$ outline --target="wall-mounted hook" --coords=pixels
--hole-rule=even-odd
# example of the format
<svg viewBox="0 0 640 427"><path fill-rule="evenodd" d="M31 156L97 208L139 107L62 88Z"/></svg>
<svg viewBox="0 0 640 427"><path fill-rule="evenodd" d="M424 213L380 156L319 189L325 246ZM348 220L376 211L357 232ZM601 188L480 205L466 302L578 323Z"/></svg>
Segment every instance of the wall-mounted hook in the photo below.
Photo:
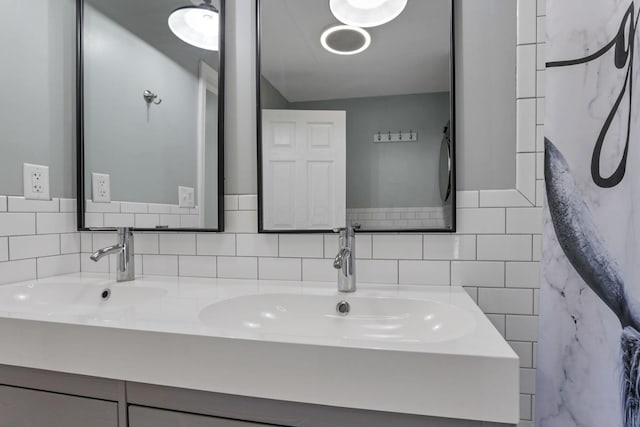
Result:
<svg viewBox="0 0 640 427"><path fill-rule="evenodd" d="M402 130L399 130L398 133L399 137L399 141L402 141L403 137Z"/></svg>
<svg viewBox="0 0 640 427"><path fill-rule="evenodd" d="M162 100L163 99L158 99L158 95L148 90L144 90L143 95L143 97L147 104L151 104L152 103L157 105L161 104Z"/></svg>
<svg viewBox="0 0 640 427"><path fill-rule="evenodd" d="M381 133L382 132L378 131L377 138L378 141L381 141Z"/></svg>

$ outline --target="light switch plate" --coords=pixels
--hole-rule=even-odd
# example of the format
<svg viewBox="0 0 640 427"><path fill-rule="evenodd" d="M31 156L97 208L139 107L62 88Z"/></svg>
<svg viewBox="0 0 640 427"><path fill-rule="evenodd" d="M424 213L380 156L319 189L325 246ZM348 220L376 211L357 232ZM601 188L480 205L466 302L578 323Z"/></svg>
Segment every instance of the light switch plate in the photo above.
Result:
<svg viewBox="0 0 640 427"><path fill-rule="evenodd" d="M110 174L92 173L92 201L96 203L111 203L110 184Z"/></svg>
<svg viewBox="0 0 640 427"><path fill-rule="evenodd" d="M179 208L195 208L195 191L193 187L188 187L178 186L179 198Z"/></svg>
<svg viewBox="0 0 640 427"><path fill-rule="evenodd" d="M38 165L25 163L23 166L23 172L24 194L25 199L30 200L50 200L51 198L50 193L49 166Z"/></svg>

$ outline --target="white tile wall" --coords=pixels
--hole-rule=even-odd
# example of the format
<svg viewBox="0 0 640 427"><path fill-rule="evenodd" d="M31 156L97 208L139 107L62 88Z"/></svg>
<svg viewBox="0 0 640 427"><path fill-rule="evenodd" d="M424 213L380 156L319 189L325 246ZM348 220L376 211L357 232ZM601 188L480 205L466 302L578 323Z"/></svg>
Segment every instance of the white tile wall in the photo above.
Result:
<svg viewBox="0 0 640 427"><path fill-rule="evenodd" d="M72 273L80 271L80 259L78 253L55 256L37 258L37 267L38 277L47 277Z"/></svg>
<svg viewBox="0 0 640 427"><path fill-rule="evenodd" d="M324 256L324 240L322 234L284 234L279 236L279 256L284 257L298 257L321 258Z"/></svg>
<svg viewBox="0 0 640 427"><path fill-rule="evenodd" d="M134 240L134 252L137 254L159 254L159 235L154 233L136 233ZM115 243L116 237L114 233L111 237Z"/></svg>
<svg viewBox="0 0 640 427"><path fill-rule="evenodd" d="M159 226L167 226L175 228L197 228L199 223L199 208L179 208L178 205L166 204L113 201L109 203L95 203L90 200L86 200L86 227L95 227L106 226L111 227L124 226L144 228L155 228Z"/></svg>
<svg viewBox="0 0 640 427"><path fill-rule="evenodd" d="M8 238L6 237L0 237L0 262L7 261L8 261L9 254L8 249Z"/></svg>
<svg viewBox="0 0 640 427"><path fill-rule="evenodd" d="M61 254L77 254L81 252L81 248L80 233L74 232L75 233L61 234L60 237L60 250Z"/></svg>
<svg viewBox="0 0 640 427"><path fill-rule="evenodd" d="M27 280L36 279L37 277L36 259L25 259L27 260L16 261L12 261L0 263L0 284L3 284Z"/></svg>
<svg viewBox="0 0 640 427"><path fill-rule="evenodd" d="M423 235L423 255L424 259L444 260L476 260L476 241L477 237L474 235L461 235L457 234L439 235Z"/></svg>
<svg viewBox="0 0 640 427"><path fill-rule="evenodd" d="M218 265L218 277L236 279L257 279L258 275L257 257L217 257Z"/></svg>
<svg viewBox="0 0 640 427"><path fill-rule="evenodd" d="M0 213L0 236L23 235L30 235L35 234L36 218L36 213Z"/></svg>
<svg viewBox="0 0 640 427"><path fill-rule="evenodd" d="M242 256L263 256L278 257L278 236L271 234L239 234L236 236L237 250L237 255Z"/></svg>
<svg viewBox="0 0 640 427"><path fill-rule="evenodd" d="M174 255L142 255L142 273L146 275L178 276L178 257ZM140 266L136 266L139 272Z"/></svg>
<svg viewBox="0 0 640 427"><path fill-rule="evenodd" d="M0 284L46 277L80 271L80 236L77 232L75 207L76 203L74 199L62 199L56 198L47 201L29 200L16 196L0 196Z"/></svg>
<svg viewBox="0 0 640 427"><path fill-rule="evenodd" d="M450 263L446 261L431 261L399 260L399 284L447 285L450 285Z"/></svg>
<svg viewBox="0 0 640 427"><path fill-rule="evenodd" d="M373 235L373 258L378 259L422 259L423 243L423 235L400 235L393 234L389 235Z"/></svg>
<svg viewBox="0 0 640 427"><path fill-rule="evenodd" d="M197 250L197 255L236 255L236 236L232 234L226 234L208 233L206 234L199 234L196 236Z"/></svg>
<svg viewBox="0 0 640 427"><path fill-rule="evenodd" d="M18 236L9 238L10 254L10 259L15 260L55 255L60 254L60 239L59 234L51 234L47 235Z"/></svg>
<svg viewBox="0 0 640 427"><path fill-rule="evenodd" d="M333 267L333 259L308 259L302 259L302 272L304 281L336 281L337 283L338 274Z"/></svg>
<svg viewBox="0 0 640 427"><path fill-rule="evenodd" d="M171 232L172 233L163 233L159 235L159 246L160 254L194 255L196 255L196 234L175 233Z"/></svg>
<svg viewBox="0 0 640 427"><path fill-rule="evenodd" d="M37 213L36 218L36 224L37 234L66 233L76 232L77 228L76 213Z"/></svg>
<svg viewBox="0 0 640 427"><path fill-rule="evenodd" d="M398 283L398 260L371 260L363 259L357 261L356 267L357 275L357 280L364 283L371 283L394 284Z"/></svg>
<svg viewBox="0 0 640 427"><path fill-rule="evenodd" d="M357 223L368 229L391 229L399 227L412 228L410 227L419 228L425 227L436 228L448 228L450 223L450 218L447 217L445 209L440 206L438 207L417 207L395 208L349 208L346 213L347 223L352 224Z"/></svg>
<svg viewBox="0 0 640 427"><path fill-rule="evenodd" d="M275 280L302 280L302 260L298 258L259 258L258 267L258 279Z"/></svg>
<svg viewBox="0 0 640 427"><path fill-rule="evenodd" d="M198 277L217 277L217 260L215 256L179 256L178 263L179 261L179 275L183 276Z"/></svg>

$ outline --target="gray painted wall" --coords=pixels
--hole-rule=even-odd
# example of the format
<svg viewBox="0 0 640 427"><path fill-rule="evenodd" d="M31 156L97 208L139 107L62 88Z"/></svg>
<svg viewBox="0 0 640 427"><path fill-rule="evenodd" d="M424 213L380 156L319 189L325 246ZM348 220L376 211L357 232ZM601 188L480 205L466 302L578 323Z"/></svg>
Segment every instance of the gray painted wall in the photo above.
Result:
<svg viewBox="0 0 640 427"><path fill-rule="evenodd" d="M227 19L226 24L225 81L225 194L257 194L257 136L256 113L256 31L255 0L227 0L226 5Z"/></svg>
<svg viewBox="0 0 640 427"><path fill-rule="evenodd" d="M51 165L53 195L71 197L75 195L74 66L75 45L74 0L35 0L31 2L16 0L3 0L0 4L1 29L0 48L6 58L12 58L12 67L0 66L0 79L4 101L0 106L0 193L22 194L22 162L32 162ZM457 66L462 75L462 81L458 80L457 102L460 113L458 127L458 189L491 188L513 188L515 184L515 3L511 0L456 0L458 26ZM248 194L257 192L256 160L255 71L255 0L227 1L225 140L225 189L228 194ZM34 24L29 37L25 39L21 24L25 19ZM45 65L49 72L41 73Z"/></svg>
<svg viewBox="0 0 640 427"><path fill-rule="evenodd" d="M36 163L50 166L51 193L53 197L75 197L75 0L35 0L31 1L15 0L1 0L0 5L0 51L3 59L0 68L0 185L0 195L23 195L22 163Z"/></svg>
<svg viewBox="0 0 640 427"><path fill-rule="evenodd" d="M90 197L91 172L107 173L111 175L111 200L163 203L178 203L178 185L196 188L197 177L197 77L159 51L95 9L87 3L84 13L84 55L85 167L87 197ZM158 94L162 101L160 105L147 105L141 95L146 88Z"/></svg>
<svg viewBox="0 0 640 427"><path fill-rule="evenodd" d="M457 190L506 189L515 187L516 115L516 74L516 2L512 0L455 0L457 86L456 91L457 126L456 143Z"/></svg>
<svg viewBox="0 0 640 427"><path fill-rule="evenodd" d="M290 103L265 77L261 75L260 77L261 107L263 109L290 109Z"/></svg>
<svg viewBox="0 0 640 427"><path fill-rule="evenodd" d="M450 116L449 92L439 93L346 99L326 101L291 103L289 108L316 110L345 110L347 114L347 208L410 207L442 206L439 191L439 152L444 128ZM417 142L395 143L372 143L373 135L379 131L399 131L418 131L419 138Z"/></svg>

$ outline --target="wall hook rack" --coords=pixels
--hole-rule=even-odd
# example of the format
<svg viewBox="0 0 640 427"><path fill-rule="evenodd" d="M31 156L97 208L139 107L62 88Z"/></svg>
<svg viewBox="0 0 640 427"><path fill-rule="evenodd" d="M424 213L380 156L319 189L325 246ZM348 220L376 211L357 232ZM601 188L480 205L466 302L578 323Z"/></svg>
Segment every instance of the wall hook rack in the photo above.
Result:
<svg viewBox="0 0 640 427"><path fill-rule="evenodd" d="M416 142L418 139L418 133L412 130L406 131L400 130L394 133L389 130L384 132L380 131L374 134L373 139L374 144L375 143L404 142Z"/></svg>
<svg viewBox="0 0 640 427"><path fill-rule="evenodd" d="M161 104L162 100L158 98L158 95L148 90L144 90L143 95L143 97L147 104L151 104L152 103L157 105Z"/></svg>

